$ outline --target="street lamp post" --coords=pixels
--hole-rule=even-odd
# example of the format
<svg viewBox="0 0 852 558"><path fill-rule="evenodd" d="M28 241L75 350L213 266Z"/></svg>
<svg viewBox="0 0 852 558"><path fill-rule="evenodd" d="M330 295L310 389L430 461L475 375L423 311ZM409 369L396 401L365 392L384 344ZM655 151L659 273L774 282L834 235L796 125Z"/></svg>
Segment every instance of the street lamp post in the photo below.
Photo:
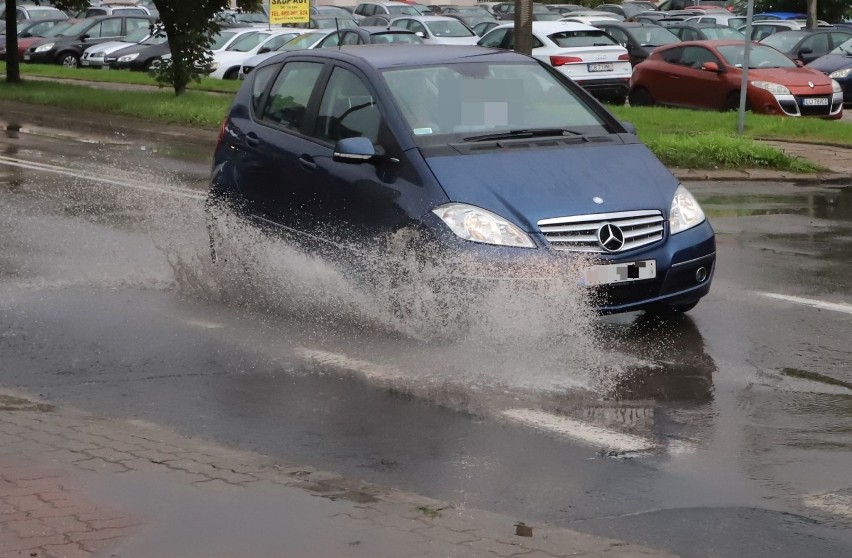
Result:
<svg viewBox="0 0 852 558"><path fill-rule="evenodd" d="M747 13L746 34L744 46L743 61L738 120L738 133L743 135L745 123L745 113L747 101L747 96L748 78L750 62L751 38L754 4L754 0L748 0L747 7Z"/></svg>

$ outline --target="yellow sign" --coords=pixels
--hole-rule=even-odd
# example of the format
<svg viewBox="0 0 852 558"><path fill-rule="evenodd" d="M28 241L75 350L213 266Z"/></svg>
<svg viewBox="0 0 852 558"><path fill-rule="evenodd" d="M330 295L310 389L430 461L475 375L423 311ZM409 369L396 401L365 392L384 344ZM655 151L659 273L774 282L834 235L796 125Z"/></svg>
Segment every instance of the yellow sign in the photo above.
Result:
<svg viewBox="0 0 852 558"><path fill-rule="evenodd" d="M307 23L310 19L310 0L270 0L270 24Z"/></svg>

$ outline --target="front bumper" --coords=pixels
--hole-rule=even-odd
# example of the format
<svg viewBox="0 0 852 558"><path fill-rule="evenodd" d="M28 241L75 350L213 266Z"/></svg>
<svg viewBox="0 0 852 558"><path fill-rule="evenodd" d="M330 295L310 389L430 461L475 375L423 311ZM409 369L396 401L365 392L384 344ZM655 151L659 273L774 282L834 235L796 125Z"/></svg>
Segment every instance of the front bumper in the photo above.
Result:
<svg viewBox="0 0 852 558"><path fill-rule="evenodd" d="M595 97L599 99L626 99L629 89L630 77L595 80L576 80L576 83L581 86L587 91Z"/></svg>
<svg viewBox="0 0 852 558"><path fill-rule="evenodd" d="M49 50L49 51L37 53L32 50L25 51L22 58L25 63L54 63L57 53L54 49Z"/></svg>
<svg viewBox="0 0 852 558"><path fill-rule="evenodd" d="M756 112L798 117L813 117L833 119L842 117L844 99L844 93L817 93L797 94L773 95L767 91L761 90L753 92L750 88L750 93L755 100L750 99L751 106ZM826 103L821 105L806 104L814 101Z"/></svg>
<svg viewBox="0 0 852 558"><path fill-rule="evenodd" d="M674 235L666 234L663 240L655 244L615 255L595 255L584 262L582 255L575 252L551 250L543 236L536 234L532 235L538 249L509 248L462 241L450 241L453 246L449 250L460 255L456 263L444 268L448 275L457 279L475 282L486 288L488 282L513 281L539 281L557 278L562 279L575 277L578 284L582 284L581 271L587 265L633 262L651 260L656 262L656 278L602 286L588 287L590 299L600 313L621 313L663 305L684 305L697 301L709 292L715 268L715 237L711 225L705 220L701 225Z"/></svg>

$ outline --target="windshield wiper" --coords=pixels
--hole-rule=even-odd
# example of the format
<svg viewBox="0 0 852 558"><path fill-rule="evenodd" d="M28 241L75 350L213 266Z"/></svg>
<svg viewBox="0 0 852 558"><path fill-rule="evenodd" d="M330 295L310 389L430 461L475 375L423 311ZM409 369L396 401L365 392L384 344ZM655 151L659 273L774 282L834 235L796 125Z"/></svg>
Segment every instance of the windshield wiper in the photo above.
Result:
<svg viewBox="0 0 852 558"><path fill-rule="evenodd" d="M462 139L465 141L470 141L475 142L505 139L543 137L547 137L573 135L581 136L585 133L567 128L530 128L526 129L516 129L498 133L470 136Z"/></svg>

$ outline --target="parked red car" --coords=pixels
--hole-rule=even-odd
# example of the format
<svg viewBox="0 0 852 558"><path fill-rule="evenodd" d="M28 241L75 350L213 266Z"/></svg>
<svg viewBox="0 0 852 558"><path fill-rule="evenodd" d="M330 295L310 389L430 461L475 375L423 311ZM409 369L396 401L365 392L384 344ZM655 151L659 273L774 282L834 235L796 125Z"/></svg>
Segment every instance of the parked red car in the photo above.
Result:
<svg viewBox="0 0 852 558"><path fill-rule="evenodd" d="M635 67L630 83L629 102L632 106L651 105L655 104L717 110L735 110L739 105L744 49L743 41L716 41L685 42L658 48L648 59ZM830 119L841 119L843 108L843 93L839 84L822 73L807 67L801 67L776 50L753 42L750 52L747 98L748 109L758 113L820 117Z"/></svg>

